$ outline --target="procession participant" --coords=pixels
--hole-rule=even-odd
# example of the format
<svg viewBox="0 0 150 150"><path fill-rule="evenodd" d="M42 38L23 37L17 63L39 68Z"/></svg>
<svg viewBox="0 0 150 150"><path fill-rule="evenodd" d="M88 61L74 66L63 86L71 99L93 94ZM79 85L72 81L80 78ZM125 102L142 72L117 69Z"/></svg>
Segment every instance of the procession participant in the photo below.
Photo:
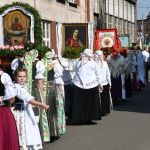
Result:
<svg viewBox="0 0 150 150"><path fill-rule="evenodd" d="M33 59L32 74L33 81L32 94L38 101L38 102L47 103L49 103L45 100L47 100L46 90L48 90L44 86L46 85L47 80L43 80L46 78L46 70L45 64L44 64L40 55L38 55ZM37 119L37 121L39 124L42 137L42 140L45 142L50 142L50 136L48 120L47 112L45 111L41 111L35 107L34 109L33 109ZM43 89L45 88L45 90Z"/></svg>
<svg viewBox="0 0 150 150"><path fill-rule="evenodd" d="M145 74L146 82L148 82L148 77L149 63L149 59L150 55L148 51L148 46L146 49L144 46L144 50L142 52L143 57L144 61Z"/></svg>
<svg viewBox="0 0 150 150"><path fill-rule="evenodd" d="M63 76L62 76L64 83L65 97L65 113L67 117L68 115L68 120L70 117L71 111L71 107L73 92L73 86L72 81L73 77L72 76L72 72L69 70L64 70L63 72Z"/></svg>
<svg viewBox="0 0 150 150"><path fill-rule="evenodd" d="M57 116L57 123L58 131L59 135L61 135L65 133L66 131L66 127L65 112L64 108L65 98L64 83L63 78L62 80L63 74L64 68L63 68L58 59L59 59L57 55L58 54L55 54L54 59L55 59L54 62L54 80L53 82L55 86L56 90L56 100Z"/></svg>
<svg viewBox="0 0 150 150"><path fill-rule="evenodd" d="M110 70L111 76L111 81L112 85L111 88L111 92L113 103L114 105L118 105L119 99L121 100L122 98L122 88L121 73L123 69L124 61L124 60L123 56L120 55L118 51L118 49L114 48L112 52L112 54L107 57L107 62Z"/></svg>
<svg viewBox="0 0 150 150"><path fill-rule="evenodd" d="M49 108L47 112L48 123L49 125L50 137L51 141L55 140L59 136L57 124L57 114L56 99L56 88L54 84L53 85L54 77L54 69L53 56L51 56L50 61L48 64L48 79L47 83L48 81L47 92L47 102L49 106Z"/></svg>
<svg viewBox="0 0 150 150"><path fill-rule="evenodd" d="M123 70L122 68L121 74L122 86L122 102L127 102L126 97L126 73L125 66ZM125 60L127 56L127 48L122 48L120 52L120 53L124 58L124 66L125 64Z"/></svg>
<svg viewBox="0 0 150 150"><path fill-rule="evenodd" d="M101 119L100 108L100 97L99 90L101 90L101 81L99 77L99 69L97 64L93 59L93 51L89 49L85 49L81 55L80 59L76 62L75 73L74 80L73 78L74 89L72 105L72 111L71 118L73 123L78 124L89 124L93 123L91 121L93 120L97 120Z"/></svg>
<svg viewBox="0 0 150 150"><path fill-rule="evenodd" d="M3 71L3 67L4 66L0 65L0 150L19 150L19 142L18 137L15 120L10 108L10 105L13 101L14 103L14 98L15 94L13 84L11 79L9 75Z"/></svg>
<svg viewBox="0 0 150 150"><path fill-rule="evenodd" d="M135 94L136 93L138 89L138 85L137 74L137 61L135 52L133 50L133 54L131 55L131 59L134 67L133 71L131 75L131 79L132 93Z"/></svg>
<svg viewBox="0 0 150 150"><path fill-rule="evenodd" d="M48 93L47 98L48 96L48 102L50 106L50 108L47 114L48 114L48 120L50 125L48 126L50 127L51 139L54 140L58 138L58 137L66 132L66 127L65 114L64 105L65 101L64 90L64 83L62 78L64 69L60 63L61 62L57 59L61 59L59 58L58 57L56 53L55 55L54 49L50 54L50 59L48 65Z"/></svg>
<svg viewBox="0 0 150 150"><path fill-rule="evenodd" d="M125 59L125 67L126 79L125 83L126 93L127 98L132 97L132 87L133 73L136 71L135 66L133 63L132 58L132 54L133 56L132 51L128 50L127 55L127 57Z"/></svg>
<svg viewBox="0 0 150 150"><path fill-rule="evenodd" d="M34 61L35 67L33 64L33 77L34 75L34 71L36 71L35 75L35 79L38 86L43 97L44 97L44 92L43 83L45 68L45 66L41 60L41 57L39 56L35 58Z"/></svg>
<svg viewBox="0 0 150 150"><path fill-rule="evenodd" d="M104 60L104 56L102 51L101 50L97 50L95 53L95 58L94 56L96 63L97 61L100 71L100 77L102 81L101 86L102 84L103 88L102 92L100 92L101 100L101 113L102 115L106 115L110 113L110 94L111 82L110 73L107 62Z"/></svg>
<svg viewBox="0 0 150 150"><path fill-rule="evenodd" d="M137 67L137 75L138 87L138 91L142 91L142 90L145 86L145 80L144 65L144 61L142 53L140 47L137 47L136 52Z"/></svg>
<svg viewBox="0 0 150 150"><path fill-rule="evenodd" d="M14 108L13 112L15 117L18 131L19 141L20 146L25 150L32 149L36 150L41 149L42 149L42 143L40 134L37 122L36 121L32 106L32 105L40 107L43 109L48 109L48 107L46 104L36 101L33 96L31 96L27 89L26 82L27 84L27 70L23 68L19 68L14 72L14 76L16 81L15 86L16 100L14 104Z"/></svg>

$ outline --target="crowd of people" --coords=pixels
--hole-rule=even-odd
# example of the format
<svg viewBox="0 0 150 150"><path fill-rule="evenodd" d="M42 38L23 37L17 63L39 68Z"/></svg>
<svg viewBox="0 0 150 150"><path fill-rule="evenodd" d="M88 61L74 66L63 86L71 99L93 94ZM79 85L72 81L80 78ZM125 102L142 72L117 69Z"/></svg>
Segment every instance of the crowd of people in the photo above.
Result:
<svg viewBox="0 0 150 150"><path fill-rule="evenodd" d="M46 67L39 56L34 59L33 72L35 87L34 85L32 95L28 90L27 85L28 71L19 57L15 58L12 62L11 66L13 75L13 80L3 69L3 64L0 65L0 150L18 150L21 148L25 150L33 149L34 150L42 149L43 134L46 134L49 138L54 139L60 136L66 132L66 124L77 125L93 124L97 120L101 120L103 116L108 115L113 107L128 101L128 98L137 92L142 90L148 81L149 58L149 53L146 48L142 51L138 46L135 50L130 50L126 48L119 50L115 48L113 49L111 54L106 57L100 49L94 52L89 49L85 49L81 54L79 59L76 60L71 69L61 61L62 58L58 58L57 54L53 54L51 58L48 74L47 94L45 97L44 85L43 84L44 74ZM37 121L36 114L37 113L36 106L41 108L40 114L41 118ZM46 101L42 100L46 97Z"/></svg>

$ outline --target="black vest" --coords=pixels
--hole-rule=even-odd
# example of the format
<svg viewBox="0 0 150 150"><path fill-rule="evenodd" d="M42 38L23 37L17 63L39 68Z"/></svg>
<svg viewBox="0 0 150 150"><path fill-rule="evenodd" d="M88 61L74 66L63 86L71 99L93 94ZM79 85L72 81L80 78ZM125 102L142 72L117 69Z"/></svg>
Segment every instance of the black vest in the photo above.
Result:
<svg viewBox="0 0 150 150"><path fill-rule="evenodd" d="M32 68L32 79L34 80L35 79L36 71L36 64L33 63Z"/></svg>
<svg viewBox="0 0 150 150"><path fill-rule="evenodd" d="M14 110L24 110L24 105L23 100L21 100L17 97L15 97L15 101L12 106L14 106Z"/></svg>
<svg viewBox="0 0 150 150"><path fill-rule="evenodd" d="M1 81L1 74L0 77L0 96L4 96L4 90L5 88Z"/></svg>
<svg viewBox="0 0 150 150"><path fill-rule="evenodd" d="M48 81L54 81L54 68L49 71L48 72Z"/></svg>

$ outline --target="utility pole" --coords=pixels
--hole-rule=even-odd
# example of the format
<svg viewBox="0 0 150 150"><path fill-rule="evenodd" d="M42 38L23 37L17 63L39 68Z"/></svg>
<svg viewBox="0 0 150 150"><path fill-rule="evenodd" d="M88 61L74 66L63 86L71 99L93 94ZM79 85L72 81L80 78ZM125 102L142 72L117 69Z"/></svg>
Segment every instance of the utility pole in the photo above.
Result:
<svg viewBox="0 0 150 150"><path fill-rule="evenodd" d="M142 28L141 26L142 30L142 43L144 43L144 24L143 17L143 13L142 16Z"/></svg>

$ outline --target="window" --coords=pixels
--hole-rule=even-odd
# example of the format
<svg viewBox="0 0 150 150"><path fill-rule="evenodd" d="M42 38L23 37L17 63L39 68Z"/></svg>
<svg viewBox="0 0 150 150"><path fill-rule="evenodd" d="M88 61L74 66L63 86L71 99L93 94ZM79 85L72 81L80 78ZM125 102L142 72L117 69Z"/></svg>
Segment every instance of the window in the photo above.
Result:
<svg viewBox="0 0 150 150"><path fill-rule="evenodd" d="M76 7L76 9L79 4L80 6L80 0L67 0L69 4L69 6Z"/></svg>
<svg viewBox="0 0 150 150"><path fill-rule="evenodd" d="M100 24L99 15L94 13L94 18L95 28L99 29L100 28Z"/></svg>
<svg viewBox="0 0 150 150"><path fill-rule="evenodd" d="M50 22L44 22L42 23L43 35L43 45L49 47L51 46L50 41Z"/></svg>
<svg viewBox="0 0 150 150"><path fill-rule="evenodd" d="M94 13L95 13L99 14L100 12L100 4L99 0L94 0L94 6L93 4L94 9Z"/></svg>
<svg viewBox="0 0 150 150"><path fill-rule="evenodd" d="M123 21L124 20L120 19L119 18L118 23L119 34L123 34Z"/></svg>
<svg viewBox="0 0 150 150"><path fill-rule="evenodd" d="M65 4L65 0L55 0L60 3Z"/></svg>
<svg viewBox="0 0 150 150"><path fill-rule="evenodd" d="M113 17L109 15L108 18L108 28L113 28Z"/></svg>

